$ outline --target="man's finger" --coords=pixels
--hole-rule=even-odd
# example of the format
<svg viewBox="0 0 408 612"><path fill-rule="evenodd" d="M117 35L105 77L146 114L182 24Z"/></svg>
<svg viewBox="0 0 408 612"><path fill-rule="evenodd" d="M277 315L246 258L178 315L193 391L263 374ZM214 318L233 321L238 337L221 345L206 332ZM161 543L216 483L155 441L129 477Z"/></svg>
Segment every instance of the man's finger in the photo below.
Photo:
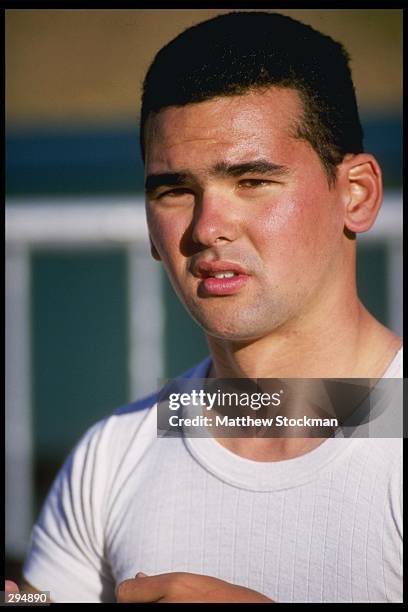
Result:
<svg viewBox="0 0 408 612"><path fill-rule="evenodd" d="M8 593L19 592L19 588L17 584L14 582L10 580L5 580L5 592Z"/></svg>
<svg viewBox="0 0 408 612"><path fill-rule="evenodd" d="M134 579L126 580L119 584L116 590L116 594L117 602L122 603L154 602L157 601L165 595L166 589L167 575L149 576L144 575Z"/></svg>

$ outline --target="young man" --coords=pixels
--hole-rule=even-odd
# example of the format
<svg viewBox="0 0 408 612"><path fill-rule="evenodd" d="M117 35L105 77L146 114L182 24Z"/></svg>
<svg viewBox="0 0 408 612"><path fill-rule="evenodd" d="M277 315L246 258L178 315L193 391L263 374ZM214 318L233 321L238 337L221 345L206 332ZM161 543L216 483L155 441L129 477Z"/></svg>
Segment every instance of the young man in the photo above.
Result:
<svg viewBox="0 0 408 612"><path fill-rule="evenodd" d="M158 53L145 79L140 135L146 170L146 207L153 256L163 264L180 299L207 335L211 356L183 376L199 378L376 378L401 376L401 340L372 317L359 300L356 288L356 234L371 228L382 201L381 171L374 157L363 150L361 127L346 54L339 43L281 14L243 12L224 15L186 30ZM99 422L85 434L59 474L35 527L23 575L32 588L50 591L53 601L190 602L401 602L401 439L334 438L157 437L157 395L153 395Z"/></svg>

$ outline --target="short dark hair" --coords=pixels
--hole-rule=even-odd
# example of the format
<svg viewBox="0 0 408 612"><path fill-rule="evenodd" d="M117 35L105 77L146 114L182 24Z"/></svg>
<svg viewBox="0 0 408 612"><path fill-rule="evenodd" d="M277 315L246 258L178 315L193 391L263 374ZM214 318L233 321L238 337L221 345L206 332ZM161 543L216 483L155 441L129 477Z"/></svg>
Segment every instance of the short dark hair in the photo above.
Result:
<svg viewBox="0 0 408 612"><path fill-rule="evenodd" d="M320 157L331 185L336 181L336 167L347 153L359 153L363 151L363 135L349 63L349 56L342 45L311 27L282 14L259 11L244 11L223 14L186 29L157 53L146 75L143 86L140 132L142 155L144 160L144 131L148 115L170 106L178 106L205 101L218 96L232 96L273 85L297 90L303 103L304 114L297 127L296 136L309 142Z"/></svg>

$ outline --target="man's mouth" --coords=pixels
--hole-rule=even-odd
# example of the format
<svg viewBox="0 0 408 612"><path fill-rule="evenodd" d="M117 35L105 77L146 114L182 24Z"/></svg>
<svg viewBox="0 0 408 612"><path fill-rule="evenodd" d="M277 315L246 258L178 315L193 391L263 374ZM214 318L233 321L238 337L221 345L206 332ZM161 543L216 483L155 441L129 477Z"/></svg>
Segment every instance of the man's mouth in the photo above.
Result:
<svg viewBox="0 0 408 612"><path fill-rule="evenodd" d="M220 261L210 261L202 260L197 262L193 268L193 272L195 276L201 279L198 289L199 295L203 297L231 295L235 294L242 289L249 279L250 275L242 266L234 262Z"/></svg>
<svg viewBox="0 0 408 612"><path fill-rule="evenodd" d="M231 278L240 275L248 275L248 272L238 263L220 260L210 261L202 259L195 262L192 268L192 271L194 275L200 278L206 278L210 277L217 278Z"/></svg>
<svg viewBox="0 0 408 612"><path fill-rule="evenodd" d="M226 271L228 272L213 273L209 273L208 277L211 278L223 279L224 278L233 278L234 276L238 276L238 273L230 271L231 272Z"/></svg>

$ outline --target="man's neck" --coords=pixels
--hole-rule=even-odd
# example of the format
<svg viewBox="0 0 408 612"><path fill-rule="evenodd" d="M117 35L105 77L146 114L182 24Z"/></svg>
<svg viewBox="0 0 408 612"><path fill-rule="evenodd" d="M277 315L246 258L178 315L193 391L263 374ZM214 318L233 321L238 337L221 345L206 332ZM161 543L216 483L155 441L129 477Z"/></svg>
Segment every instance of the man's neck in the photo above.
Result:
<svg viewBox="0 0 408 612"><path fill-rule="evenodd" d="M276 378L280 377L293 378L376 378L382 376L401 345L401 339L378 322L364 307L361 303L357 302L354 308L350 307L345 316L337 313L320 321L318 326L304 322L300 325L290 325L280 328L263 338L245 342L232 342L209 337L208 340L213 360L213 369L211 376L222 378Z"/></svg>
<svg viewBox="0 0 408 612"><path fill-rule="evenodd" d="M376 378L382 377L401 345L401 339L382 325L364 308L360 302L356 302L355 308L350 307L345 315L337 313L320 321L320 325L313 329L313 325L294 326L284 329L278 329L267 337L255 341L238 344L213 338L208 338L214 365L209 377L228 378ZM261 439L245 438L219 438L217 442L239 456L258 461L274 461L290 459L305 454L324 442L325 438L265 438Z"/></svg>

